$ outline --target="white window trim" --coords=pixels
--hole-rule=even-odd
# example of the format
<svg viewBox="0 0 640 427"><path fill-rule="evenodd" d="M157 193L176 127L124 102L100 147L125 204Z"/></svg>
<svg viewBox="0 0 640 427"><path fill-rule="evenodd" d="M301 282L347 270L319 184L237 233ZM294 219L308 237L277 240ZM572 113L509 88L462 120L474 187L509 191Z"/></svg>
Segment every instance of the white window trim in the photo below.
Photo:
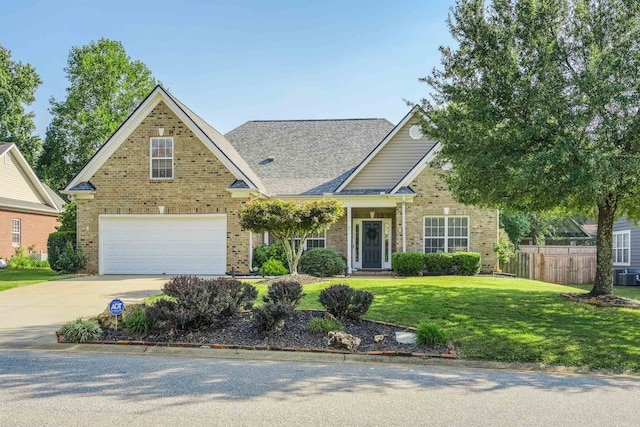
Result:
<svg viewBox="0 0 640 427"><path fill-rule="evenodd" d="M11 159L10 154L8 151L4 156L4 163L8 165L12 164L12 160Z"/></svg>
<svg viewBox="0 0 640 427"><path fill-rule="evenodd" d="M449 225L449 219L456 218L467 218L467 223L468 235L466 236L467 242L467 247L466 252L470 252L471 230L471 225L470 216L466 215L425 215L423 218L423 222L422 229L423 233L422 244L422 252L425 253L425 241L427 237L425 234L425 226L426 218L445 218L445 226L444 224L445 231L444 236L438 238L444 238L444 252L448 254L448 243L449 237L448 233ZM462 236L453 236L450 238L462 238Z"/></svg>
<svg viewBox="0 0 640 427"><path fill-rule="evenodd" d="M612 256L614 260L613 265L618 266L631 266L631 230L622 230L613 232L612 251ZM628 249L628 262L615 262L616 238L617 235L627 235L628 247L622 249Z"/></svg>
<svg viewBox="0 0 640 427"><path fill-rule="evenodd" d="M306 239L304 252L315 248L309 248L308 245L310 239L315 240L322 240L324 243L324 248L327 248L326 235L326 229L323 234L322 232L323 237L313 237L311 236L315 236L316 233L313 234ZM300 238L293 238L294 242L296 241L300 241Z"/></svg>
<svg viewBox="0 0 640 427"><path fill-rule="evenodd" d="M21 220L19 219L12 219L12 226L11 230L12 242L12 247L16 247L16 248L21 246ZM17 234L18 239L18 243L14 242L14 235L16 235ZM17 224L17 233L14 229L14 225Z"/></svg>
<svg viewBox="0 0 640 427"><path fill-rule="evenodd" d="M150 161L150 170L149 168L150 176L149 174L151 180L170 180L174 179L174 163L175 145L173 137L166 137L151 137L149 145ZM172 146L171 150L172 154L171 157L153 157L153 143L154 139L166 139L171 140L171 144ZM153 177L153 159L158 160L164 160L171 159L171 177Z"/></svg>

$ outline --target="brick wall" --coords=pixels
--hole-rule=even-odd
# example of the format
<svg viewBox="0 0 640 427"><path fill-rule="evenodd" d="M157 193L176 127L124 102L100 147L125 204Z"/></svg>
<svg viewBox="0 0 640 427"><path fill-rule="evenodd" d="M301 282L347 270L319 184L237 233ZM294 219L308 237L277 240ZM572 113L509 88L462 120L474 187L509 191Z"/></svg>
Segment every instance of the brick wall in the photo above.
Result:
<svg viewBox="0 0 640 427"><path fill-rule="evenodd" d="M103 214L159 214L158 205L166 206L164 215L179 214L218 214L223 213L227 215L227 271L248 272L248 261L249 241L248 232L241 230L237 215L246 199L233 199L227 189L236 179L215 156L171 111L162 101L150 113L94 175L90 180L96 188L95 198L91 200L78 200L78 231L79 243L85 247L89 256L87 270L91 273L98 273L99 242L98 215ZM164 127L164 135L174 137L174 178L170 180L150 180L150 138L157 136L157 127Z"/></svg>
<svg viewBox="0 0 640 427"><path fill-rule="evenodd" d="M417 193L412 203L406 203L406 237L407 251L413 251L424 252L423 227L423 216L443 216L445 207L449 207L449 216L462 215L468 215L470 223L470 251L480 253L482 257L482 267L484 271L493 271L497 261L496 255L493 251L493 245L497 240L499 226L497 210L493 210L464 205L454 201L444 182L437 175L438 171L428 166L424 170L409 186ZM402 250L402 208L399 204L396 210L396 247Z"/></svg>
<svg viewBox="0 0 640 427"><path fill-rule="evenodd" d="M21 246L27 249L32 246L35 246L34 251L47 253L47 241L49 234L55 231L55 227L59 224L56 216L0 210L0 258L7 259L11 257L15 253L15 249L12 245L12 219L21 219Z"/></svg>

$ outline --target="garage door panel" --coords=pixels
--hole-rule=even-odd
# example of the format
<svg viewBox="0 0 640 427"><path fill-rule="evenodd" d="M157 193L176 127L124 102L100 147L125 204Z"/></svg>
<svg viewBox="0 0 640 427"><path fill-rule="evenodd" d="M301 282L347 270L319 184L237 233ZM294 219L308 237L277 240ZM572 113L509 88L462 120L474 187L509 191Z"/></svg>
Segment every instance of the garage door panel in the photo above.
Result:
<svg viewBox="0 0 640 427"><path fill-rule="evenodd" d="M207 215L181 216L106 216L100 216L101 238L100 242L101 260L101 273L106 274L224 274L226 267L226 215L211 216Z"/></svg>

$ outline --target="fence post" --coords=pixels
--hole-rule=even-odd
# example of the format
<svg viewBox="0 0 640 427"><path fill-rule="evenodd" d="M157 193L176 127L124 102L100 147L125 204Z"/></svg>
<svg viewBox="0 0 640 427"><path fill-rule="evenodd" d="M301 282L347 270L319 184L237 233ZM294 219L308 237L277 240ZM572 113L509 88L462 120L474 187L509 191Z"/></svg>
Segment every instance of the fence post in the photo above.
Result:
<svg viewBox="0 0 640 427"><path fill-rule="evenodd" d="M545 281L545 259L544 254L542 251L540 254L539 279L541 281Z"/></svg>

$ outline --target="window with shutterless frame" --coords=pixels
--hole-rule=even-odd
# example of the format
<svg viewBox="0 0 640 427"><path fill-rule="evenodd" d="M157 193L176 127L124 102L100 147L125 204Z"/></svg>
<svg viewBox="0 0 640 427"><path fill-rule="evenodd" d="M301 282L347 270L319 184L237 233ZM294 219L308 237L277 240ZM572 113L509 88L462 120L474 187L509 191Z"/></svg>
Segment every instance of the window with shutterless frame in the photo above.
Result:
<svg viewBox="0 0 640 427"><path fill-rule="evenodd" d="M173 160L174 154L174 142L172 137L152 137L150 141L150 178L159 180L166 179L173 179L174 171L174 164Z"/></svg>
<svg viewBox="0 0 640 427"><path fill-rule="evenodd" d="M423 249L424 253L441 252L465 252L469 251L469 216L424 216L423 229L424 245Z"/></svg>

